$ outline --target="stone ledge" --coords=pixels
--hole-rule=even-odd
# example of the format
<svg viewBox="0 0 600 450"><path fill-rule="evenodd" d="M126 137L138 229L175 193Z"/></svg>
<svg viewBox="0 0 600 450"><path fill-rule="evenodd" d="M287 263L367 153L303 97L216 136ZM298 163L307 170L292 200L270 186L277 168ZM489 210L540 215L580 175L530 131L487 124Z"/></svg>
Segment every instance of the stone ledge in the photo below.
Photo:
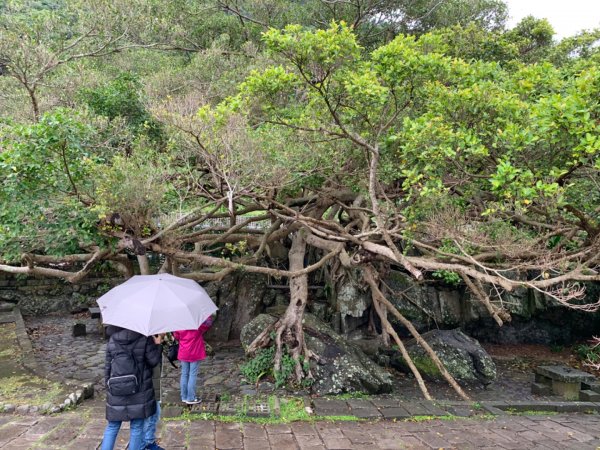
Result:
<svg viewBox="0 0 600 450"><path fill-rule="evenodd" d="M72 407L76 407L78 405L85 399L92 398L94 394L93 384L89 383L82 386L73 392L67 395L65 399L62 403L53 405L49 403L39 406L26 404L17 406L9 403L0 403L0 413L16 414L23 415L50 414L60 413Z"/></svg>
<svg viewBox="0 0 600 450"><path fill-rule="evenodd" d="M533 411L540 412L548 411L553 412L574 412L583 413L595 411L600 413L600 404L592 402L579 402L575 401L571 402L551 401L503 401L491 402L482 402L483 408L487 410L492 409L497 409L506 412L512 411L517 412Z"/></svg>
<svg viewBox="0 0 600 450"><path fill-rule="evenodd" d="M73 392L67 394L63 402L59 404L52 404L48 403L40 406L26 404L17 406L6 402L0 402L0 413L14 413L22 415L49 414L59 413L78 405L84 400L94 396L94 387L93 383L85 383L83 384L73 384ZM17 342L20 349L24 366L35 374L45 377L45 375L40 369L35 358L35 354L29 337L27 333L20 309L14 306L13 312ZM70 385L67 379L62 384Z"/></svg>

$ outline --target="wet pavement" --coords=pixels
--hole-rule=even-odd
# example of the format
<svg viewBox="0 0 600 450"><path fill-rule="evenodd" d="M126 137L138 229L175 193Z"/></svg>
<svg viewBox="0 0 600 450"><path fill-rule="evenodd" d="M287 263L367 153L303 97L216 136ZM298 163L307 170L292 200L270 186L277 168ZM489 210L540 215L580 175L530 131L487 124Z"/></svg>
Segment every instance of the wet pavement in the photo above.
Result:
<svg viewBox="0 0 600 450"><path fill-rule="evenodd" d="M159 444L169 450L235 449L260 450L383 449L569 449L578 450L597 449L600 445L600 417L577 414L561 414L552 416L501 416L494 419L470 419L406 421L344 422L295 422L288 424L228 423L212 421L160 420L158 432ZM105 425L103 405L96 400L76 410L55 416L42 416L22 417L10 415L0 415L0 449L13 450L40 449L65 450L95 450L99 447ZM115 448L124 450L128 437L125 423Z"/></svg>
<svg viewBox="0 0 600 450"><path fill-rule="evenodd" d="M89 318L85 313L76 315L50 315L42 317L24 317L25 325L31 340L39 368L51 379L60 380L69 379L80 383L93 382L98 393L103 393L103 371L106 343L98 327L98 320ZM198 382L199 391L219 395L225 394L235 396L276 393L284 395L286 391L275 391L272 383L264 382L257 387L247 384L242 378L238 368L244 361L244 353L239 344L234 342L214 348L214 354L202 362ZM516 369L510 360L495 359L498 375L496 381L485 388L480 384L463 385L464 389L473 400L561 400L556 397L543 397L531 395L531 384L533 373L531 369ZM407 400L419 400L423 398L415 379L411 376L390 369L394 379L394 390L391 395ZM164 396L169 400L177 401L179 389L179 371L165 362L163 369L162 387ZM446 382L427 382L428 387L433 396L439 400L461 400ZM82 323L86 325L87 335L73 338L72 328L75 323Z"/></svg>
<svg viewBox="0 0 600 450"><path fill-rule="evenodd" d="M532 412L527 400L553 400L531 396L530 389L531 372L526 367L519 371L506 361L497 360L499 381L486 390L478 386L467 387L467 391L485 409L487 400L520 400L523 404L522 413L497 411L496 417L479 410L470 417L460 417L462 412L472 410L474 404L452 407L448 403L440 413L430 409L444 406L424 402L413 379L396 373L394 399L372 396L367 399L312 399L316 415L327 416L327 412L346 408L350 415L377 419L342 422L327 420L272 424L191 420L186 416L168 415L169 402L178 403L178 371L165 364L163 375L163 402L166 398L164 419L160 421L158 432L159 442L165 449L261 449L435 449L600 449L600 414L583 414L584 409L575 414L563 413L565 404L553 404L560 413ZM106 422L104 418L103 365L106 342L99 331L97 320L83 316L61 316L24 318L39 369L52 379L96 383L96 396L85 401L74 410L52 415L38 415L0 414L0 449L12 450L31 449L98 449ZM208 357L202 365L198 389L204 396L252 396L257 399L265 396L261 389L243 383L238 367L244 360L243 351L237 345L215 348L215 354ZM443 383L430 383L429 388L437 399L455 399L453 391ZM86 324L87 336L72 337L72 325L77 322ZM124 449L128 440L126 423L115 448ZM219 414L230 404L221 400ZM454 415L431 419L446 414L450 410ZM263 391L273 388L265 383ZM410 408L424 408L419 411Z"/></svg>

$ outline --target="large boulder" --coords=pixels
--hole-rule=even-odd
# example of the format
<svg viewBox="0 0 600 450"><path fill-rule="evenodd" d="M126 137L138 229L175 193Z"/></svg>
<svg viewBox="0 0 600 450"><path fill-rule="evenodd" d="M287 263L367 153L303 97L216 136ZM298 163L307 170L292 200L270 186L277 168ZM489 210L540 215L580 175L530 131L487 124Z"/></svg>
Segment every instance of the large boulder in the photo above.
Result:
<svg viewBox="0 0 600 450"><path fill-rule="evenodd" d="M208 283L205 288L219 309L215 323L207 333L206 337L210 341L223 342L238 339L243 327L259 314L263 312L266 306L273 303L275 293L267 288L267 277L259 274L245 273L241 272L226 278L222 281Z"/></svg>
<svg viewBox="0 0 600 450"><path fill-rule="evenodd" d="M363 392L373 394L390 392L392 388L392 377L387 371L370 360L362 350L349 342L316 317L307 313L303 322L306 342L308 349L314 352L321 360L317 363L311 360L311 367L315 380L312 386L313 391L319 395L332 394L338 394L346 392ZM242 329L240 339L244 347L248 347L259 333L278 319L266 313L258 316Z"/></svg>
<svg viewBox="0 0 600 450"><path fill-rule="evenodd" d="M476 340L466 335L458 329L452 330L433 330L422 335L425 340L436 353L451 375L457 380L469 382L478 381L485 385L489 384L496 379L496 368L492 359ZM415 365L424 377L435 380L443 379L442 375L424 349L413 339L405 343L408 352ZM395 353L391 361L391 365L405 371L409 371L408 366L399 353Z"/></svg>
<svg viewBox="0 0 600 450"><path fill-rule="evenodd" d="M357 282L358 276L355 274L344 279L338 288L336 309L339 311L341 331L346 335L360 327L368 323L368 308L371 304L371 297L369 292L365 290L364 283Z"/></svg>

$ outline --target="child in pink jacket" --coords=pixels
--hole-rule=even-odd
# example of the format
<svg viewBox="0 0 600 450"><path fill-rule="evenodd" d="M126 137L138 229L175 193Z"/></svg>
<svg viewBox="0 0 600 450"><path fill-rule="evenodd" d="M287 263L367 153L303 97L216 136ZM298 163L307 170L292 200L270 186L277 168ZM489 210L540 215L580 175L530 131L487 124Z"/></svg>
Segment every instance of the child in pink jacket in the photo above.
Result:
<svg viewBox="0 0 600 450"><path fill-rule="evenodd" d="M196 404L202 402L196 395L196 384L200 361L206 359L206 353L203 335L212 325L213 321L213 317L211 316L203 322L197 330L185 330L173 332L174 338L179 341L178 359L181 364L181 377L180 381L181 401L187 404Z"/></svg>

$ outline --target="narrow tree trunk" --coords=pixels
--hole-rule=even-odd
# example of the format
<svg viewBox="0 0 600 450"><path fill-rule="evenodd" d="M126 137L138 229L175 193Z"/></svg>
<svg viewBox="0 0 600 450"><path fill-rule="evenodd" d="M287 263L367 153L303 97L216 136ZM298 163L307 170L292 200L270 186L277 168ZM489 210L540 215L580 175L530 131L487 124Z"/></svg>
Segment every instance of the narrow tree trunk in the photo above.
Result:
<svg viewBox="0 0 600 450"><path fill-rule="evenodd" d="M499 314L500 310L493 305L491 303L488 297L482 289L470 280L470 278L465 274L461 272L461 277L469 289L475 296L486 308L489 313L494 319L499 326L503 326L503 321Z"/></svg>
<svg viewBox="0 0 600 450"><path fill-rule="evenodd" d="M418 343L425 351L439 370L442 375L454 389L460 397L467 401L471 401L466 393L461 388L453 377L447 370L435 352L417 331L410 321L403 316L398 310L382 293L375 282L370 285L378 301L379 301L406 327ZM375 278L374 271L371 267L371 276Z"/></svg>
<svg viewBox="0 0 600 450"><path fill-rule="evenodd" d="M164 262L161 266L158 272L159 274L164 273L172 273L172 262L170 257L166 257Z"/></svg>
<svg viewBox="0 0 600 450"><path fill-rule="evenodd" d="M290 303L285 313L280 319L260 333L247 349L247 353L253 353L259 349L268 346L271 341L271 333L274 329L274 340L276 347L274 362L274 372L280 371L284 348L286 344L295 362L295 371L296 379L299 383L305 377L311 377L310 371L306 375L304 371L301 356L307 359L314 356L306 346L303 330L302 321L308 298L308 277L306 273L290 279ZM303 269L306 249L306 242L303 230L298 230L292 240L292 245L289 253L290 271L299 271Z"/></svg>
<svg viewBox="0 0 600 450"><path fill-rule="evenodd" d="M35 122L39 122L40 115L39 106L36 94L35 89L28 86L26 86L26 89L29 95L32 107L33 117Z"/></svg>
<svg viewBox="0 0 600 450"><path fill-rule="evenodd" d="M373 304L376 311L381 319L383 329L392 336L392 337L398 346L403 357L416 379L420 389L424 396L428 400L433 400L427 388L421 375L401 340L387 318L387 314L383 313L387 309L384 305L380 304L380 301L375 294L377 285L371 268L367 267L365 271L365 278L367 282L371 287L372 291Z"/></svg>
<svg viewBox="0 0 600 450"><path fill-rule="evenodd" d="M133 267L130 261L126 263L121 261L115 261L109 260L108 263L114 267L114 269L118 271L123 277L128 278L126 279L131 278L134 274Z"/></svg>
<svg viewBox="0 0 600 450"><path fill-rule="evenodd" d="M143 275L150 275L150 268L148 259L147 254L143 254L145 255L137 255L137 259L139 264L140 270L140 274Z"/></svg>

